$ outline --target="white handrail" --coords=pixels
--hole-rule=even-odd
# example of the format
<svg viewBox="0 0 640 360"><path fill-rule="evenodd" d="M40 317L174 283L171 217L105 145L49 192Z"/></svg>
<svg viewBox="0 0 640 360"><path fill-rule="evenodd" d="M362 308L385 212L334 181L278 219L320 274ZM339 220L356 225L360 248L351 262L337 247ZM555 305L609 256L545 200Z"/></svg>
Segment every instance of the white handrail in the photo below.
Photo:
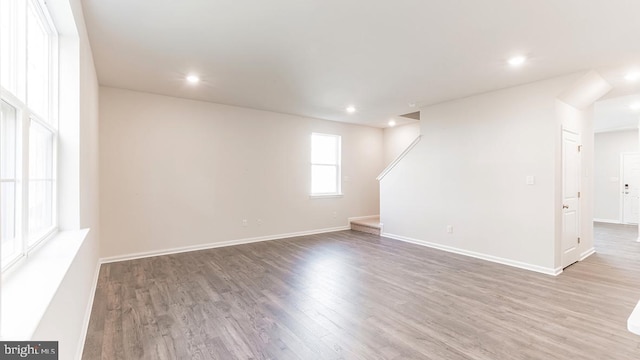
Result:
<svg viewBox="0 0 640 360"><path fill-rule="evenodd" d="M376 179L379 181L383 178L412 150L421 139L422 135L418 135L418 136L401 154L397 156L395 160L390 163L380 174Z"/></svg>

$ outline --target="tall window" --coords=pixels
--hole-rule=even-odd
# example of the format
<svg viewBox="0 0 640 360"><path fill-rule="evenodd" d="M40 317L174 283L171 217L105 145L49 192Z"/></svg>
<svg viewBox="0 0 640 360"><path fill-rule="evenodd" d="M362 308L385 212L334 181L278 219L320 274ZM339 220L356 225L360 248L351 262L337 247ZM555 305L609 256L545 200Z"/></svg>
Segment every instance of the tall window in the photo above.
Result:
<svg viewBox="0 0 640 360"><path fill-rule="evenodd" d="M45 7L37 0L0 0L0 186L0 231L2 248L1 265L2 271L27 255L37 244L55 232L57 227L56 212L56 171L57 109L56 83L57 77L57 35Z"/></svg>
<svg viewBox="0 0 640 360"><path fill-rule="evenodd" d="M335 135L313 133L311 137L311 195L317 196L328 195L341 195L341 171L340 167L341 161L341 136Z"/></svg>

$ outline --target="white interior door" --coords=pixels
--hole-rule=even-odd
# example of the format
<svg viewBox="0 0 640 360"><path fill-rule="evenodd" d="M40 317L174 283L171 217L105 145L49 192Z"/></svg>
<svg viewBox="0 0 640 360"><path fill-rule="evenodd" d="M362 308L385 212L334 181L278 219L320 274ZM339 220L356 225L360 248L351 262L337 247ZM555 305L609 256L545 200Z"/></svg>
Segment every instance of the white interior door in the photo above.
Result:
<svg viewBox="0 0 640 360"><path fill-rule="evenodd" d="M578 134L563 129L562 144L563 191L562 226L563 231L562 238L562 268L566 267L579 260L580 224L580 186L581 182L580 151L580 138Z"/></svg>
<svg viewBox="0 0 640 360"><path fill-rule="evenodd" d="M638 224L639 220L640 190L640 153L628 153L622 154L621 165L622 210L622 222L625 224Z"/></svg>

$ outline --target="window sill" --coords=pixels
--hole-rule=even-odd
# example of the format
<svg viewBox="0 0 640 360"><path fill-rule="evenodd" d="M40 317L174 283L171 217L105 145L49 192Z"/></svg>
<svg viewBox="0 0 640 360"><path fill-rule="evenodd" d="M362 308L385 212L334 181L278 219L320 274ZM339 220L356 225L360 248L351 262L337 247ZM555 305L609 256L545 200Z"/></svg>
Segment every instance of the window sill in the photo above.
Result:
<svg viewBox="0 0 640 360"><path fill-rule="evenodd" d="M324 198L340 198L344 197L344 194L340 193L341 194L330 194L322 195L324 194L314 195L310 195L309 197L313 199Z"/></svg>
<svg viewBox="0 0 640 360"><path fill-rule="evenodd" d="M60 232L35 251L31 255L2 276L2 288L0 304L0 339L7 340L29 340L35 331L84 241L89 229Z"/></svg>

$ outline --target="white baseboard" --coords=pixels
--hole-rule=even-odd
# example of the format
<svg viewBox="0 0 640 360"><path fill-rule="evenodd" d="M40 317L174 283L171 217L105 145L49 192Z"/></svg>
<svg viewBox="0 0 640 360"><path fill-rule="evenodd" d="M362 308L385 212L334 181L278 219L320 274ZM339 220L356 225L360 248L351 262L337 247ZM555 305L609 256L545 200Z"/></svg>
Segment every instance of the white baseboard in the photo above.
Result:
<svg viewBox="0 0 640 360"><path fill-rule="evenodd" d="M98 282L101 263L99 260L96 265L96 269L94 273L94 277L90 295L89 302L85 311L85 314L81 331L80 340L76 354L75 359L81 360L83 352L87 334L88 332L88 328L93 307Z"/></svg>
<svg viewBox="0 0 640 360"><path fill-rule="evenodd" d="M99 263L109 263L158 256L216 248L274 240L310 235L333 232L339 231L350 230L350 225L337 227L320 229L305 231L290 233L272 235L234 240L203 244L181 247L143 252L101 258Z"/></svg>
<svg viewBox="0 0 640 360"><path fill-rule="evenodd" d="M381 236L414 244L420 245L448 252L471 257L492 262L532 271L549 275L556 276L563 272L562 268L549 268L512 260L490 255L467 250L430 242L393 234L386 233L382 233Z"/></svg>
<svg viewBox="0 0 640 360"><path fill-rule="evenodd" d="M621 222L620 220L606 219L594 218L593 221L594 222L608 223L615 224L621 224Z"/></svg>
<svg viewBox="0 0 640 360"><path fill-rule="evenodd" d="M371 215L367 216L353 217L348 218L348 224L349 224L353 221L364 220L374 218L379 218L379 215Z"/></svg>
<svg viewBox="0 0 640 360"><path fill-rule="evenodd" d="M591 248L584 252L580 255L579 261L583 261L584 260L590 256L595 253L595 249L592 247Z"/></svg>

